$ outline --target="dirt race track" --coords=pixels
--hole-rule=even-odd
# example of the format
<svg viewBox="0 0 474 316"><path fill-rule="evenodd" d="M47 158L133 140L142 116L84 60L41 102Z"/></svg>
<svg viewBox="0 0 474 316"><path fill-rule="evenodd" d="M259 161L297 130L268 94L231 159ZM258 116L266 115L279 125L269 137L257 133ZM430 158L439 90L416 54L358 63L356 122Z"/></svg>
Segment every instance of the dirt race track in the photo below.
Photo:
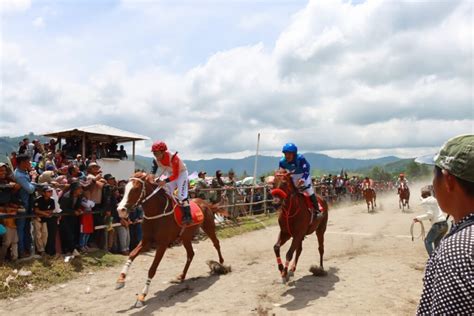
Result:
<svg viewBox="0 0 474 316"><path fill-rule="evenodd" d="M273 250L278 231L276 226L221 241L224 258L233 270L230 274L219 276L209 276L205 260L218 258L209 240L194 245L196 254L185 282L177 285L168 282L180 272L185 262L185 252L183 247L172 248L166 254L151 285L145 307L138 309L132 308L136 295L143 287L148 269L153 258L151 254L142 255L136 259L130 270L126 287L118 291L114 290L115 281L122 267L110 268L43 291L37 291L12 301L3 301L0 305L0 313L6 315L42 315L65 314L88 315L128 314L137 315L157 314L172 315L198 315L203 314L234 315L266 314L327 315L355 314L394 315L414 315L421 291L424 266L427 256L421 239L411 241L409 230L412 218L421 212L418 195L420 186L412 186L411 211L403 213L399 210L396 193L379 197L375 213L368 214L365 204L342 206L331 209L326 238L325 267L329 275L317 278L308 272L310 265L318 263L317 241L314 235L305 240L298 268L293 279L286 286L281 283ZM288 242L282 249L282 258L288 247ZM430 223L425 223L427 231Z"/></svg>

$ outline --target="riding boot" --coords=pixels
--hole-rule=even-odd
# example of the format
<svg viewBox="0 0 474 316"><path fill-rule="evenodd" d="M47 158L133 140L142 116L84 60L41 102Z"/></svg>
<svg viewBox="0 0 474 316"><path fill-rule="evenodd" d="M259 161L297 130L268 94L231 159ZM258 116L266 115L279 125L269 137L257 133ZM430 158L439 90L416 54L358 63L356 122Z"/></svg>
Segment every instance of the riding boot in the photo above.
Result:
<svg viewBox="0 0 474 316"><path fill-rule="evenodd" d="M183 214L182 220L183 224L187 225L192 223L191 210L189 205L184 205L186 206L182 206Z"/></svg>
<svg viewBox="0 0 474 316"><path fill-rule="evenodd" d="M323 214L322 213L319 209L319 204L318 202L315 194L312 194L310 197L311 201L313 204L313 215L315 219L321 218Z"/></svg>

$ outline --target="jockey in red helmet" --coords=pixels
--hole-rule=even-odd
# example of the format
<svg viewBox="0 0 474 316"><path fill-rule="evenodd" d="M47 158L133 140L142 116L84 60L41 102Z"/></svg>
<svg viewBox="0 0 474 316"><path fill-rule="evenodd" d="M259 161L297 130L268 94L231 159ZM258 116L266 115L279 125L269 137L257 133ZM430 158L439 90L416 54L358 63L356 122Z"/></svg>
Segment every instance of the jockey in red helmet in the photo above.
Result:
<svg viewBox="0 0 474 316"><path fill-rule="evenodd" d="M283 146L282 150L284 157L280 159L279 165L279 169L294 173L291 176L291 177L295 186L300 188L304 188L304 192L308 194L314 207L313 212L314 219L318 219L323 215L319 209L319 205L314 191L310 174L310 165L307 161L302 155L297 153L297 146L293 143L288 143Z"/></svg>
<svg viewBox="0 0 474 316"><path fill-rule="evenodd" d="M178 157L177 152L175 154L171 154L168 150L166 143L162 141L157 141L153 143L151 150L153 153L154 157L152 169L152 173L156 174L157 170L161 169L163 174L167 176L164 180L158 181L158 185L165 188L166 191L171 197L176 188L178 193L177 196L178 201L181 205L183 210L183 224L188 224L192 223L191 213L188 196L188 174L187 169L182 160Z"/></svg>
<svg viewBox="0 0 474 316"><path fill-rule="evenodd" d="M363 190L372 189L373 183L373 182L367 175L364 180L362 182L362 188Z"/></svg>
<svg viewBox="0 0 474 316"><path fill-rule="evenodd" d="M398 193L396 194L400 194L402 184L402 182L409 191L408 185L408 181L405 177L404 173L400 173L399 178L397 180L396 184Z"/></svg>

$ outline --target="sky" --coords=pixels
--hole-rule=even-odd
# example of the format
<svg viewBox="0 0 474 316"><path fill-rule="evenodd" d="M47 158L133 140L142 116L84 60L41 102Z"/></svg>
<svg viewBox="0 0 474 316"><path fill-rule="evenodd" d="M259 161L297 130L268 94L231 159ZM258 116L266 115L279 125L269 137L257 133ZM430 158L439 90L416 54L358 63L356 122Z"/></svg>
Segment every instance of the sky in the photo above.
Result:
<svg viewBox="0 0 474 316"><path fill-rule="evenodd" d="M474 133L474 5L472 1L439 0L427 1L382 1L216 0L122 1L84 0L41 1L29 0L4 0L0 2L1 18L0 54L1 60L0 136L18 136L33 132L37 134L80 126L103 124L145 135L154 140L165 140L172 151L178 151L183 159L240 158L256 153L257 133L261 133L260 154L278 155L285 142L296 142L301 152L320 152L334 157L373 158L385 156L411 157L434 152L449 138L460 134ZM137 143L138 154L150 155L150 141Z"/></svg>

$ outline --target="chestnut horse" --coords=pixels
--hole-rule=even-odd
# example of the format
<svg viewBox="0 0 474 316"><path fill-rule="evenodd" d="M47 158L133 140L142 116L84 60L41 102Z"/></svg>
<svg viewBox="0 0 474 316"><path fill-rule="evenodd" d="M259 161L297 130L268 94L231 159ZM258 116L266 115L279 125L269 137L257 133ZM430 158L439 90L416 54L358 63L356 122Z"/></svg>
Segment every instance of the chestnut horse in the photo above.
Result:
<svg viewBox="0 0 474 316"><path fill-rule="evenodd" d="M367 208L369 213L370 211L370 206L373 212L374 209L374 205L376 208L376 194L375 190L367 185L363 188L363 195L367 204Z"/></svg>
<svg viewBox="0 0 474 316"><path fill-rule="evenodd" d="M404 211L405 205L409 210L409 204L410 192L408 186L403 182L401 182L398 190L399 198L399 208L403 210L401 211Z"/></svg>
<svg viewBox="0 0 474 316"><path fill-rule="evenodd" d="M180 237L187 254L187 259L182 273L178 276L176 281L181 282L185 279L185 277L194 255L192 244L192 239L195 233L200 226L212 241L217 251L220 264L224 262L220 249L219 241L216 236L215 230L214 213L227 213L222 211L201 199L192 199L202 211L204 216L202 223L190 226L181 227L176 223L174 215L175 203L174 199L167 194L164 189L159 188L154 182L154 176L139 172L130 178L125 188L124 196L117 209L120 217L127 217L129 209L142 205L144 212L144 217L142 225L143 233L143 239L131 253L121 272L116 285L116 289L124 288L126 275L130 266L133 261L141 252L145 252L149 250L152 243L156 243L156 251L154 260L148 272L148 278L142 293L138 295L135 307L140 307L144 305L145 296L147 295L151 281L155 274L159 264L164 254L171 243Z"/></svg>
<svg viewBox="0 0 474 316"><path fill-rule="evenodd" d="M274 198L274 204L280 207L280 212L278 220L280 228L277 242L274 246L274 250L276 257L279 270L284 283L288 281L290 276L294 274L300 256L302 251L302 243L306 235L311 234L315 232L318 240L320 260L320 268L323 269L324 241L324 234L327 228L328 216L328 204L318 195L318 200L323 209L323 216L317 219L312 218L312 211L308 210L306 198L297 188L294 184L291 178L291 173L283 171L277 171L275 174L274 187L272 194ZM284 267L280 255L280 247L287 242L287 241L292 238L290 247L286 254L286 261ZM292 260L295 250L296 253L289 272L289 265Z"/></svg>

